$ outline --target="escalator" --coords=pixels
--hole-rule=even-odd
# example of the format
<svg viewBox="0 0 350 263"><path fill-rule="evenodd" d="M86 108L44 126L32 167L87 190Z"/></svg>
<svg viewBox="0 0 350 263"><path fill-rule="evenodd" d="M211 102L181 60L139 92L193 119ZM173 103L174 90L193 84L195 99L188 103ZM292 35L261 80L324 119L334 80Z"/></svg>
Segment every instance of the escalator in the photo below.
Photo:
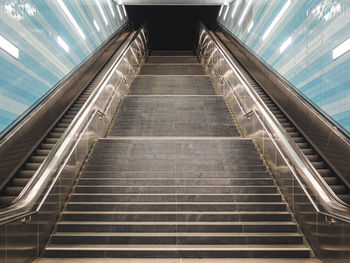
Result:
<svg viewBox="0 0 350 263"><path fill-rule="evenodd" d="M21 193L45 159L71 123L75 117L90 97L93 92L103 79L119 54L114 51L114 55L111 56L100 71L95 73L96 75L91 81L80 93L62 115L38 146L31 154L19 170L12 176L8 182L0 191L0 207L5 207L15 203L17 198ZM118 40L122 43L126 38L127 33Z"/></svg>
<svg viewBox="0 0 350 263"><path fill-rule="evenodd" d="M313 166L322 177L324 181L331 189L338 198L348 204L350 204L350 190L344 182L332 169L316 150L303 135L302 133L289 117L284 112L272 98L258 83L239 61L238 59L235 59L235 63L243 73L249 84L254 89L265 104L283 127L287 133L293 140ZM223 33L217 31L217 35L229 48L230 43Z"/></svg>
<svg viewBox="0 0 350 263"><path fill-rule="evenodd" d="M309 244L315 250L313 235L327 240L316 227L340 229L332 214L326 214L326 222L321 221L310 202L304 191L296 192L296 188L304 184L276 174L254 137L245 136L228 100L219 90L226 71L209 75L208 65L191 51L152 51L148 57L141 46L147 47L145 33L139 30L139 41L122 56L120 52L113 55L103 68L67 109L28 159L0 192L0 206L4 208L17 203L27 185L80 111L84 108L96 89L109 73L118 75L116 83L128 83L123 86L124 92L131 88L127 95L116 88L113 94L120 97L114 105L108 96L102 99L107 101L101 109L96 110L101 120L106 116L106 109L112 104L115 108L110 116L113 121L104 126L104 132L84 145L85 156L78 151L72 155L86 159L78 175L70 194L59 197L63 210L53 208L59 217L50 236L39 237L43 245L48 240L45 247L38 248L44 259L59 258L184 258L309 258L314 256ZM350 190L337 175L273 98L259 84L239 60L231 54L234 63L257 95L306 158L345 208L350 201ZM297 196L291 202L279 183L278 176L290 184L285 188ZM307 223L294 216L296 206L301 206ZM215 34L229 48L230 42L220 33ZM19 224L28 224L36 211L23 219ZM119 59L126 63L117 68L112 65ZM220 61L213 54L209 59ZM97 122L92 125L97 129L101 128ZM47 197L48 206L53 201ZM313 225L312 219L320 223ZM249 121L250 112L245 115Z"/></svg>
<svg viewBox="0 0 350 263"><path fill-rule="evenodd" d="M216 94L210 79L192 52L175 52L153 51L133 83L129 95L124 97L107 137L98 140L77 182L44 252L44 257L66 258L73 257L205 258L250 257L305 258L310 257L310 250L304 239L272 177L251 140L241 137L223 97Z"/></svg>

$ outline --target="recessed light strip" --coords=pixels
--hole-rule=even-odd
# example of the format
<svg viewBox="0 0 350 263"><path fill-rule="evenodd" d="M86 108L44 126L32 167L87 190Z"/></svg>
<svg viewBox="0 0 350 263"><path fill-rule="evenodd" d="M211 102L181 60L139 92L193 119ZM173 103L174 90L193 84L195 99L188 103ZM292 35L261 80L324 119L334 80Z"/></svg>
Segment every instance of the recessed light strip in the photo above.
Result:
<svg viewBox="0 0 350 263"><path fill-rule="evenodd" d="M113 17L115 17L115 15L111 2L111 0L107 0L109 7L111 11Z"/></svg>
<svg viewBox="0 0 350 263"><path fill-rule="evenodd" d="M16 59L20 58L19 57L19 49L9 41L7 39L0 35L0 48L4 50L7 53Z"/></svg>
<svg viewBox="0 0 350 263"><path fill-rule="evenodd" d="M125 17L127 16L126 9L125 10L125 5L122 5L122 7Z"/></svg>
<svg viewBox="0 0 350 263"><path fill-rule="evenodd" d="M240 27L242 23L245 19L245 17L246 17L251 5L251 1L249 1L249 4L248 2L239 21L239 25Z"/></svg>
<svg viewBox="0 0 350 263"><path fill-rule="evenodd" d="M281 46L280 49L280 54L282 54L289 46L292 42L292 37L291 36L289 37L288 38Z"/></svg>
<svg viewBox="0 0 350 263"><path fill-rule="evenodd" d="M226 8L223 19L224 21L228 12L229 7L230 6L226 5Z"/></svg>
<svg viewBox="0 0 350 263"><path fill-rule="evenodd" d="M338 58L344 54L350 51L350 38L349 38L343 42L333 49L332 53L333 59L334 60Z"/></svg>
<svg viewBox="0 0 350 263"><path fill-rule="evenodd" d="M106 17L100 4L98 0L95 0L96 3L100 12L101 13L103 18L106 25L107 26L108 26L108 22Z"/></svg>
<svg viewBox="0 0 350 263"><path fill-rule="evenodd" d="M60 46L68 53L69 53L69 47L63 39L59 36L57 36L57 41Z"/></svg>
<svg viewBox="0 0 350 263"><path fill-rule="evenodd" d="M98 32L100 32L100 29L98 25L96 20L94 18L93 23Z"/></svg>
<svg viewBox="0 0 350 263"><path fill-rule="evenodd" d="M57 2L64 12L65 14L73 25L83 40L87 39L86 38L85 35L81 29L72 15L66 6L63 2L62 0L57 0Z"/></svg>
<svg viewBox="0 0 350 263"><path fill-rule="evenodd" d="M121 20L122 20L122 16L121 12L119 8L119 5L117 5L117 9Z"/></svg>
<svg viewBox="0 0 350 263"><path fill-rule="evenodd" d="M282 17L285 13L291 4L291 0L288 0L281 10L272 22L264 34L262 40L263 38L263 42L272 31Z"/></svg>
<svg viewBox="0 0 350 263"><path fill-rule="evenodd" d="M252 20L249 25L247 31L249 33L254 25L254 20Z"/></svg>
<svg viewBox="0 0 350 263"><path fill-rule="evenodd" d="M232 18L233 18L238 8L239 3L240 5L241 0L237 0L235 3L235 6L232 12L231 17Z"/></svg>
<svg viewBox="0 0 350 263"><path fill-rule="evenodd" d="M220 17L222 13L222 11L224 7L224 5L221 5L221 7L219 11L218 17Z"/></svg>

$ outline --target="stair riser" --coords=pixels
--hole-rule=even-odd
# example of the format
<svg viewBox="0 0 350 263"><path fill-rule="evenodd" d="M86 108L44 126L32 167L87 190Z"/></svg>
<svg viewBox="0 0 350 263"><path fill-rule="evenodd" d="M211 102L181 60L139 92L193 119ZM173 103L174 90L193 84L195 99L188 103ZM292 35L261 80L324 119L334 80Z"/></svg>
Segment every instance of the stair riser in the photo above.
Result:
<svg viewBox="0 0 350 263"><path fill-rule="evenodd" d="M85 171L266 171L266 167L261 165L205 165L207 164L199 165L192 165L188 164L180 165L170 165L160 164L154 163L156 164L140 165L136 165L138 164L132 165L89 165L89 164L85 167Z"/></svg>
<svg viewBox="0 0 350 263"><path fill-rule="evenodd" d="M102 185L100 186L108 185L131 186L167 186L165 185L174 186L184 186L188 185L199 186L199 185L210 186L217 185L215 186L220 186L251 185L273 185L273 179L248 179L244 180L236 179L225 179L207 180L203 179L201 180L179 179L171 180L173 179L154 180L130 179L132 180L116 179L80 179L78 185L82 186L87 185L95 185L93 186Z"/></svg>
<svg viewBox="0 0 350 263"><path fill-rule="evenodd" d="M167 244L190 245L188 244L197 245L223 245L266 244L302 244L302 237L298 236L293 237L287 236L283 237L270 235L266 237L224 237L220 236L216 237L200 237L196 236L190 237L185 237L181 236L175 237L163 237L151 236L147 237L139 236L130 237L110 236L101 237L91 236L78 237L70 236L53 236L51 243L56 244L118 244Z"/></svg>
<svg viewBox="0 0 350 263"><path fill-rule="evenodd" d="M304 250L298 251L285 249L285 250L272 251L266 250L261 251L261 250L256 251L252 249L248 251L244 250L242 251L208 251L204 250L196 251L197 250L189 251L120 251L102 251L104 250L96 251L91 250L87 251L86 250L78 251L63 250L54 251L45 251L44 256L47 257L64 257L87 258L307 258L310 256L310 252L308 250Z"/></svg>
<svg viewBox="0 0 350 263"><path fill-rule="evenodd" d="M67 211L285 211L286 209L285 204L221 204L159 204L110 204L106 203L102 204L78 204L68 203L67 207Z"/></svg>
<svg viewBox="0 0 350 263"><path fill-rule="evenodd" d="M235 202L281 202L281 195L109 195L97 195L72 195L70 201L75 202L177 202Z"/></svg>
<svg viewBox="0 0 350 263"><path fill-rule="evenodd" d="M175 172L166 173L158 172L150 172L148 173L143 171L141 172L125 172L121 171L99 172L89 171L91 172L83 172L81 178L126 178L124 179L131 178L157 178L161 179L170 178L255 178L253 179L262 178L271 178L269 173L265 172L241 172L243 173L235 172L206 172L208 173L202 172Z"/></svg>
<svg viewBox="0 0 350 263"><path fill-rule="evenodd" d="M160 221L200 221L214 222L221 221L262 221L260 222L269 221L290 221L292 216L288 213L284 214L274 214L273 212L270 214L241 214L200 214L201 215L195 214L130 214L119 215L101 214L63 214L62 220L73 221L90 221L92 217L94 221Z"/></svg>
<svg viewBox="0 0 350 263"><path fill-rule="evenodd" d="M206 186L198 187L92 187L86 186L84 187L78 186L74 189L76 193L138 193L142 194L143 193L191 193L189 194L197 193L209 194L211 193L226 194L233 193L231 194L240 193L277 193L277 190L275 186L255 187L204 187Z"/></svg>
<svg viewBox="0 0 350 263"><path fill-rule="evenodd" d="M263 223L259 225L195 225L197 224L189 225L101 225L91 224L87 225L67 224L62 224L58 225L57 231L60 232L126 232L141 232L145 233L154 232L209 232L232 233L249 233L256 232L254 233L275 232L296 232L297 230L296 225L289 224L285 225L273 225L275 224L265 225Z"/></svg>

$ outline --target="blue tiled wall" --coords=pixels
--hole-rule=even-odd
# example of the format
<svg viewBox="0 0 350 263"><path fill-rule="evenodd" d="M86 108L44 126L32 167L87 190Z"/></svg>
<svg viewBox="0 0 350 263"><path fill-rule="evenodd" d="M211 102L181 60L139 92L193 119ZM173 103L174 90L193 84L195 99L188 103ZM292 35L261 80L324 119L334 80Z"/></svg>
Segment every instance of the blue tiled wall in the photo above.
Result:
<svg viewBox="0 0 350 263"><path fill-rule="evenodd" d="M335 122L350 132L350 51L335 59L332 51L350 37L350 0L344 0L234 0L228 5L222 7L217 20L257 55L279 73L312 102L335 121ZM275 25L265 39L263 36L276 18ZM282 12L283 8L286 10L278 21L276 17Z"/></svg>
<svg viewBox="0 0 350 263"><path fill-rule="evenodd" d="M21 117L30 108L38 102L43 95L55 87L59 81L68 74L107 40L126 22L127 18L124 6L115 4L112 0L1 0L0 4L0 35L8 41L18 49L18 60L0 47L0 133ZM58 38L62 39L67 47L63 47L57 42ZM67 10L76 23L76 26L67 14ZM80 33L77 26L81 29Z"/></svg>

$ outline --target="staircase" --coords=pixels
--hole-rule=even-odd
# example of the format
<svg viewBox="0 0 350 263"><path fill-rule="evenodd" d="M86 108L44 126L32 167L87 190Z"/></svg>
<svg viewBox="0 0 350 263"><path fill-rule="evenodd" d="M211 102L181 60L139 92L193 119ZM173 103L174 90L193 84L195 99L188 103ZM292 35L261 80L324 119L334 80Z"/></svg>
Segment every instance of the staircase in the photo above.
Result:
<svg viewBox="0 0 350 263"><path fill-rule="evenodd" d="M72 194L44 253L45 257L72 257L179 258L310 258L310 250L303 242L303 238L273 180L250 139L241 138L223 98L216 95L210 80L192 52L164 52L154 52L135 80L129 95L124 98L108 136L98 141Z"/></svg>

